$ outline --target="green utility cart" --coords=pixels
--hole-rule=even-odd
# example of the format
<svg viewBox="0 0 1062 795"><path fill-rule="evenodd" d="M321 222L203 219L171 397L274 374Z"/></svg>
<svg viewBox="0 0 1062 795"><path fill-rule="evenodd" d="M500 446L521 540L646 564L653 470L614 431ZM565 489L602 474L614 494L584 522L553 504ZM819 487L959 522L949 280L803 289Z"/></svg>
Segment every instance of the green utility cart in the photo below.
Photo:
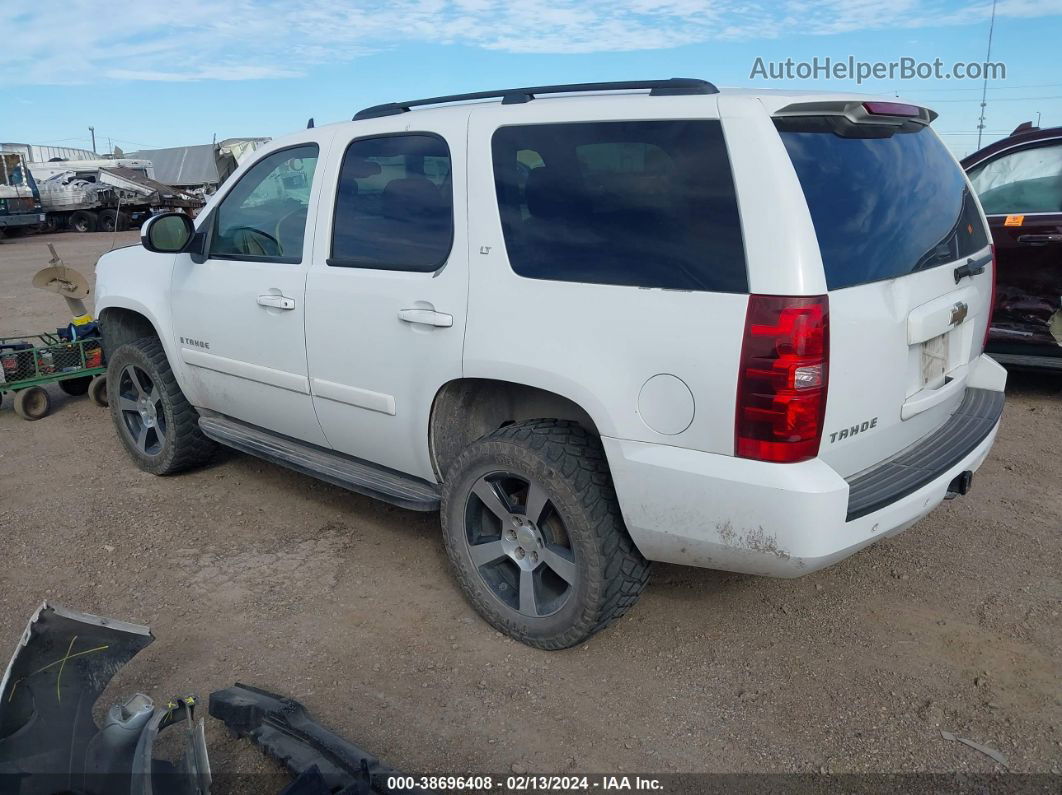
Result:
<svg viewBox="0 0 1062 795"><path fill-rule="evenodd" d="M0 401L5 393L14 393L14 409L23 419L36 420L47 415L50 409L50 398L43 386L56 382L65 393L77 396L87 394L99 406L107 405L102 343L98 336L75 340L66 340L55 334L44 333L18 337L0 337Z"/></svg>

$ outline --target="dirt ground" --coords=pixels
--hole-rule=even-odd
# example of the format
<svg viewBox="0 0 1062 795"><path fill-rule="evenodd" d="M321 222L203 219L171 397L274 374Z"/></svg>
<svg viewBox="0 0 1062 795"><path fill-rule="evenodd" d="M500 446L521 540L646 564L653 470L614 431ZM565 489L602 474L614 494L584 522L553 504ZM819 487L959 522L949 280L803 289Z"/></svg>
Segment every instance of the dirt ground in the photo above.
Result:
<svg viewBox="0 0 1062 795"><path fill-rule="evenodd" d="M789 582L658 564L643 598L627 617L582 647L559 653L538 652L506 639L477 619L449 576L436 516L406 512L233 452L202 471L161 479L138 471L121 450L106 410L52 388L53 415L33 424L15 416L8 397L0 411L0 655L13 648L31 612L45 599L90 612L150 625L158 640L118 674L101 704L140 689L159 699L185 693L205 694L239 680L302 700L321 721L403 770L429 773L1001 771L990 758L962 744L941 739L941 728L1000 750L1013 771L1062 773L1062 588L1062 492L1058 454L1062 446L1062 377L1012 371L1002 431L969 496L946 504L911 529L825 571ZM100 253L137 238L131 233L36 236L0 242L0 335L49 329L68 321L61 298L30 288L30 276L49 259L45 243L54 242L68 264L90 274ZM268 773L277 769L208 718L208 736L215 773Z"/></svg>

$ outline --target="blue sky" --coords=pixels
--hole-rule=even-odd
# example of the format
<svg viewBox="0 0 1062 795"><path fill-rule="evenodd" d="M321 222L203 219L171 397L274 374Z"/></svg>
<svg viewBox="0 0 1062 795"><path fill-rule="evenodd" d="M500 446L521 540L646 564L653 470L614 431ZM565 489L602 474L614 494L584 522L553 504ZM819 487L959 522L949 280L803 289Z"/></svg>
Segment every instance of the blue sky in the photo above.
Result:
<svg viewBox="0 0 1062 795"><path fill-rule="evenodd" d="M277 136L302 127L311 115L320 123L348 118L359 108L379 102L516 85L683 76L702 77L723 85L855 90L909 98L939 111L935 126L955 152L964 155L975 148L981 84L979 80L897 80L862 84L833 80L771 81L749 79L756 57L772 60L824 58L892 61L906 55L924 61L981 61L985 57L991 0L580 0L524 0L508 3L491 0L332 0L243 0L129 4L44 0L0 16L0 140L87 147L93 124L99 152L114 144L130 150L209 142L212 137ZM1062 0L999 0L991 60L1006 63L1007 80L990 81L985 144L1041 112L1043 126L1062 125Z"/></svg>

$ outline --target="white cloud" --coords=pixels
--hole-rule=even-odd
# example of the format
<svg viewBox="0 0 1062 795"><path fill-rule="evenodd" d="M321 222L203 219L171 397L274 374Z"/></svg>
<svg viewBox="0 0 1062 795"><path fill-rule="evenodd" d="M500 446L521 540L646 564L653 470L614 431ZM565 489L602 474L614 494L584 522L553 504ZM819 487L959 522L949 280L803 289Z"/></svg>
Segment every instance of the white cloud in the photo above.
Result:
<svg viewBox="0 0 1062 795"><path fill-rule="evenodd" d="M516 53L578 53L659 49L723 39L736 40L769 39L792 34L830 35L862 30L935 27L982 23L990 12L991 0L518 0L335 0L327 4L314 0L231 0L224 4L202 0L183 0L178 4L147 3L124 9L118 18L108 18L97 0L42 0L30 9L5 16L3 84L79 83L112 80L197 81L297 77L316 64L351 60L366 53L410 43L455 44ZM1038 17L1062 14L1062 0L1000 0L999 17Z"/></svg>

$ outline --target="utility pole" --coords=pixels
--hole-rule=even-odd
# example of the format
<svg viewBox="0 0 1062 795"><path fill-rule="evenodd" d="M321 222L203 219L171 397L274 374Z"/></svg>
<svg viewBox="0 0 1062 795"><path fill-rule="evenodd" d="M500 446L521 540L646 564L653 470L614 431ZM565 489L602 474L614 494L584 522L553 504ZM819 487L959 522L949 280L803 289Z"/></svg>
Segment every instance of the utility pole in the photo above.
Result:
<svg viewBox="0 0 1062 795"><path fill-rule="evenodd" d="M984 77L982 94L980 118L977 126L978 132L977 150L981 150L983 130L985 126L984 122L985 118L986 100L988 76L988 63L990 59L992 39L993 34L997 0L993 0L987 50L984 68Z"/></svg>
<svg viewBox="0 0 1062 795"><path fill-rule="evenodd" d="M90 132L92 141L92 148L94 155L96 152L96 145L94 127L90 125L88 128Z"/></svg>

